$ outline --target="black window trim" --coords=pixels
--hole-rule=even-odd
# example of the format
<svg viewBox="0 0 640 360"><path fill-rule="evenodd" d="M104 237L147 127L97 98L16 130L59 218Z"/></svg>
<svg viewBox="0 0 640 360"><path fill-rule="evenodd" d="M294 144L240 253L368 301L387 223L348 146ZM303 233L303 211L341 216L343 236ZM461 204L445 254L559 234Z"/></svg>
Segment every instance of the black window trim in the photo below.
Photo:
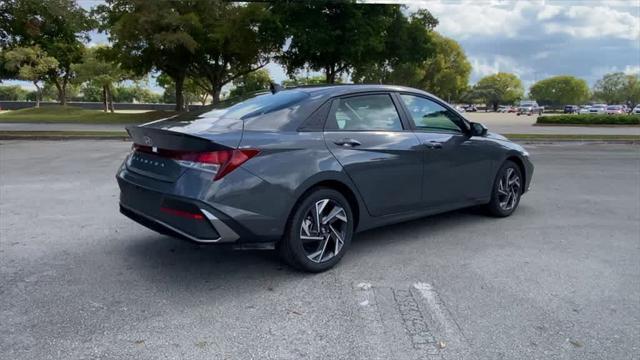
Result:
<svg viewBox="0 0 640 360"><path fill-rule="evenodd" d="M401 105L405 117L409 125L409 128L416 132L434 133L457 134L468 135L470 131L469 121L463 117L449 105L438 99L424 94L417 93L406 91L399 91L401 92L396 92L397 100ZM408 109L401 98L401 95L409 95L425 99L433 102L443 107L452 113L458 121L454 121L460 128L460 132L455 132L451 130L440 129L434 128L427 129L416 127Z"/></svg>
<svg viewBox="0 0 640 360"><path fill-rule="evenodd" d="M403 115L404 111L404 107L394 95L394 92L390 91L365 91L359 92L345 94L331 98L330 101L332 102L331 107L323 125L323 131L326 132L387 132L391 133L412 132L412 128ZM327 119L335 115L340 100L354 97L369 96L371 95L386 95L390 97L400 120L402 128L401 130L386 130L380 129L376 130L372 129L366 130L355 130L333 129L327 129L326 127Z"/></svg>

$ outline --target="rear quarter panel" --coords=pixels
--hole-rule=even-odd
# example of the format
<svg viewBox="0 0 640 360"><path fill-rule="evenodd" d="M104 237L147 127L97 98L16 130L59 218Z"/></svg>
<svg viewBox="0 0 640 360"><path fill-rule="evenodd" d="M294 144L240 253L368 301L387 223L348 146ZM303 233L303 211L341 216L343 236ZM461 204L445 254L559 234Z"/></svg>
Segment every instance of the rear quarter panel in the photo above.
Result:
<svg viewBox="0 0 640 360"><path fill-rule="evenodd" d="M321 181L332 180L340 181L351 188L355 193L355 188L335 158L326 147L322 132L267 132L245 131L240 147L259 148L261 153L241 166L244 169L264 181L265 187L264 191L256 193L257 198L252 199L257 203L264 203L264 208L259 210L267 212L279 223L279 227L284 230L288 216L299 197L307 190Z"/></svg>

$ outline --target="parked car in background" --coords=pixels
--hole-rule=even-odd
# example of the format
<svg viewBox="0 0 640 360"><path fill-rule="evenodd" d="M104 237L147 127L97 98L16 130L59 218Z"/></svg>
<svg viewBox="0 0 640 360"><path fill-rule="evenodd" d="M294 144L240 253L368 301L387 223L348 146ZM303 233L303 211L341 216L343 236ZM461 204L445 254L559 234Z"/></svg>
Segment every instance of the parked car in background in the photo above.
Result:
<svg viewBox="0 0 640 360"><path fill-rule="evenodd" d="M331 268L343 257L356 232L469 206L484 205L489 214L499 217L512 215L531 182L533 166L525 149L502 136L491 133L481 124L468 121L444 101L428 93L407 87L376 85L343 85L290 89L262 94L235 104L222 103L162 120L126 128L135 145L117 172L117 179L120 190L120 212L153 230L203 244L231 244L242 249L261 249L276 248L285 262L304 271L319 272Z"/></svg>
<svg viewBox="0 0 640 360"><path fill-rule="evenodd" d="M606 109L606 113L612 115L620 114L624 114L626 113L625 108L623 105L608 105Z"/></svg>
<svg viewBox="0 0 640 360"><path fill-rule="evenodd" d="M580 108L578 112L578 114L588 114L590 109L590 106L588 105L582 105L584 106L580 106Z"/></svg>
<svg viewBox="0 0 640 360"><path fill-rule="evenodd" d="M589 113L592 114L605 114L607 110L607 105L605 104L593 104L589 109Z"/></svg>
<svg viewBox="0 0 640 360"><path fill-rule="evenodd" d="M566 105L564 108L564 113L567 114L571 114L578 113L580 109L580 107L576 105Z"/></svg>
<svg viewBox="0 0 640 360"><path fill-rule="evenodd" d="M540 115L543 113L544 109L543 107L539 106L537 102L536 101L528 100L524 100L520 102L516 115L517 113L518 117L520 115L526 115L530 116L534 114L536 114Z"/></svg>
<svg viewBox="0 0 640 360"><path fill-rule="evenodd" d="M510 108L510 106L501 105L499 106L497 111L501 113L507 113Z"/></svg>
<svg viewBox="0 0 640 360"><path fill-rule="evenodd" d="M456 107L455 105L455 109L460 113L464 113L465 112L465 108L463 106L459 105L457 105Z"/></svg>
<svg viewBox="0 0 640 360"><path fill-rule="evenodd" d="M467 105L464 109L466 110L464 111L471 112L476 112L478 111L476 106L472 104L473 105Z"/></svg>
<svg viewBox="0 0 640 360"><path fill-rule="evenodd" d="M636 105L631 112L631 114L640 114L640 104L638 105Z"/></svg>

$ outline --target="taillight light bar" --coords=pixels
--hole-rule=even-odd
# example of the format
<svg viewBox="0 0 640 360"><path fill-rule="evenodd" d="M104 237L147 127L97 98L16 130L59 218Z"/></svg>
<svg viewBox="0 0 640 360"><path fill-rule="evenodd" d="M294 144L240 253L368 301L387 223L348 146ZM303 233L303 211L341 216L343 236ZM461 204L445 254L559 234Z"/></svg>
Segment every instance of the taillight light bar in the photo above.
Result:
<svg viewBox="0 0 640 360"><path fill-rule="evenodd" d="M153 154L161 157L170 158L188 164L201 164L205 165L204 170L215 172L214 181L220 179L238 167L245 162L258 154L260 150L247 148L243 149L233 149L204 152L199 152L175 150L160 149L142 145L134 144L133 150L141 152Z"/></svg>

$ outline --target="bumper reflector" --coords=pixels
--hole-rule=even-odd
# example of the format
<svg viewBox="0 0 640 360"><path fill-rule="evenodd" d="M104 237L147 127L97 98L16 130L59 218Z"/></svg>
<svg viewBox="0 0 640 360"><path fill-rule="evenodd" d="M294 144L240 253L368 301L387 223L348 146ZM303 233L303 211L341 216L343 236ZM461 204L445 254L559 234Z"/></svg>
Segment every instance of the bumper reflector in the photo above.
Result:
<svg viewBox="0 0 640 360"><path fill-rule="evenodd" d="M198 220L202 220L204 219L204 215L200 213L193 213L181 210L174 209L166 207L161 207L160 210L165 213L175 216L191 219Z"/></svg>

